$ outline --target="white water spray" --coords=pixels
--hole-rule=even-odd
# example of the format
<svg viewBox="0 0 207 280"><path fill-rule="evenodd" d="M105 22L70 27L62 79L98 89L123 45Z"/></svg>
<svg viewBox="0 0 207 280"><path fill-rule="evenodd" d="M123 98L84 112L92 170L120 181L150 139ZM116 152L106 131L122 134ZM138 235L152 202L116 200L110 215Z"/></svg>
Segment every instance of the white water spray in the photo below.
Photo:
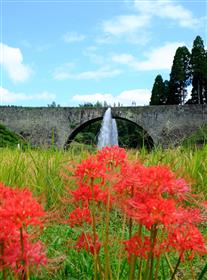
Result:
<svg viewBox="0 0 207 280"><path fill-rule="evenodd" d="M100 132L98 138L98 143L97 145L98 149L102 149L103 147L110 146L118 146L118 134L117 127L115 119L112 119L111 110L111 108L108 108L105 113L103 119Z"/></svg>

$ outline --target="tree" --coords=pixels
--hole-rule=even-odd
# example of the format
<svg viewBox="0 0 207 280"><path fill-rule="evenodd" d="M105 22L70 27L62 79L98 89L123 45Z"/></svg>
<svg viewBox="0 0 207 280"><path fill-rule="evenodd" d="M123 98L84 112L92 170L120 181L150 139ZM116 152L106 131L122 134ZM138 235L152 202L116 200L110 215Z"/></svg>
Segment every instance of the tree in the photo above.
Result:
<svg viewBox="0 0 207 280"><path fill-rule="evenodd" d="M57 108L55 107L60 107L60 104L56 104L56 102L54 100L52 103L47 105L48 107Z"/></svg>
<svg viewBox="0 0 207 280"><path fill-rule="evenodd" d="M95 108L102 108L103 106L101 102L99 101L97 101L94 105Z"/></svg>
<svg viewBox="0 0 207 280"><path fill-rule="evenodd" d="M153 85L152 92L151 96L150 105L161 105L165 104L166 98L165 85L163 81L163 79L161 75L157 75L155 79L155 81Z"/></svg>
<svg viewBox="0 0 207 280"><path fill-rule="evenodd" d="M84 108L91 108L95 105L91 104L93 103L87 102L83 104L79 104L79 107Z"/></svg>
<svg viewBox="0 0 207 280"><path fill-rule="evenodd" d="M205 75L204 80L204 103L207 104L207 52L206 50L205 57L205 64L204 68L205 66L205 72L204 70Z"/></svg>
<svg viewBox="0 0 207 280"><path fill-rule="evenodd" d="M184 104L186 96L187 96L187 92L186 88L190 85L191 79L191 74L190 57L190 53L186 46L182 46L184 47L179 47L176 51L173 62L172 69L171 67L170 79L168 87L168 91L167 104Z"/></svg>
<svg viewBox="0 0 207 280"><path fill-rule="evenodd" d="M191 55L192 75L192 84L191 103L194 104L202 104L207 103L206 97L207 93L206 94L207 88L207 62L206 53L204 48L204 44L202 38L199 36L197 36L194 41Z"/></svg>

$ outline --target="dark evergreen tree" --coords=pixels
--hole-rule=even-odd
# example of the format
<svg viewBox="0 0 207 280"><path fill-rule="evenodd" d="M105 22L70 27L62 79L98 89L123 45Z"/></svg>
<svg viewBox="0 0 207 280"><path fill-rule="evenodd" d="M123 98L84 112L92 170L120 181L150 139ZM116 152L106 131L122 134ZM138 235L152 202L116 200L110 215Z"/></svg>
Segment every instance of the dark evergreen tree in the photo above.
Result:
<svg viewBox="0 0 207 280"><path fill-rule="evenodd" d="M165 89L165 85L163 81L163 79L161 75L157 75L155 79L154 86L153 84L152 92L151 96L150 105L161 105L165 104L166 100Z"/></svg>
<svg viewBox="0 0 207 280"><path fill-rule="evenodd" d="M206 97L207 93L206 92L207 88L206 84L207 76L207 62L206 53L204 48L204 44L202 38L199 36L197 36L194 41L191 55L192 75L192 84L191 103L194 104L202 104L206 103Z"/></svg>
<svg viewBox="0 0 207 280"><path fill-rule="evenodd" d="M207 104L207 50L205 54L205 58L204 73L204 103Z"/></svg>
<svg viewBox="0 0 207 280"><path fill-rule="evenodd" d="M187 96L187 92L186 88L190 85L191 79L191 74L190 57L190 53L186 46L182 46L184 47L179 47L176 51L173 62L172 69L171 67L170 79L169 83L168 88L167 104L184 104L186 96Z"/></svg>
<svg viewBox="0 0 207 280"><path fill-rule="evenodd" d="M164 104L167 104L168 95L169 89L169 82L170 81L166 80L164 82Z"/></svg>

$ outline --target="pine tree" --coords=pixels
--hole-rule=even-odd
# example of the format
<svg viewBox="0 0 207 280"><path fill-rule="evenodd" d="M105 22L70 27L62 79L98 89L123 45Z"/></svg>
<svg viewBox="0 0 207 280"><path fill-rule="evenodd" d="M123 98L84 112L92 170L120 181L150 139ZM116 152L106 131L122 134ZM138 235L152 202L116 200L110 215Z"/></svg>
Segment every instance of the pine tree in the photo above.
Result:
<svg viewBox="0 0 207 280"><path fill-rule="evenodd" d="M192 88L191 99L191 103L196 104L203 104L207 102L206 98L207 92L206 94L207 88L206 84L207 82L207 62L206 53L204 48L204 44L202 38L199 36L197 36L194 41L191 55L192 75Z"/></svg>
<svg viewBox="0 0 207 280"><path fill-rule="evenodd" d="M154 86L153 84L152 92L151 96L150 105L161 105L165 104L166 99L165 92L165 85L163 81L163 79L161 75L157 75L155 79Z"/></svg>
<svg viewBox="0 0 207 280"><path fill-rule="evenodd" d="M191 74L190 57L190 53L186 46L182 46L184 47L179 47L176 51L173 62L172 69L171 67L170 79L169 83L168 90L167 104L184 104L186 96L187 96L187 91L186 89L189 84L190 86L191 78Z"/></svg>
<svg viewBox="0 0 207 280"><path fill-rule="evenodd" d="M205 58L204 73L204 103L207 104L207 50L205 54Z"/></svg>

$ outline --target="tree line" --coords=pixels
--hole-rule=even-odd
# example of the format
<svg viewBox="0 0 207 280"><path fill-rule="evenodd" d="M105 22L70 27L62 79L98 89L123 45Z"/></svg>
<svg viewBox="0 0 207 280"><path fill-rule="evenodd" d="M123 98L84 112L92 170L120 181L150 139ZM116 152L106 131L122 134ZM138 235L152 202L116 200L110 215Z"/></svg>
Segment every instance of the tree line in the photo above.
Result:
<svg viewBox="0 0 207 280"><path fill-rule="evenodd" d="M205 50L204 45L203 39L198 35L193 42L193 46L191 52L190 52L186 46L178 47L175 54L173 61L170 74L170 79L164 81L160 74L156 76L152 89L150 105L158 105L199 104L207 104L207 50ZM192 86L191 98L186 101L187 95L187 87Z"/></svg>

